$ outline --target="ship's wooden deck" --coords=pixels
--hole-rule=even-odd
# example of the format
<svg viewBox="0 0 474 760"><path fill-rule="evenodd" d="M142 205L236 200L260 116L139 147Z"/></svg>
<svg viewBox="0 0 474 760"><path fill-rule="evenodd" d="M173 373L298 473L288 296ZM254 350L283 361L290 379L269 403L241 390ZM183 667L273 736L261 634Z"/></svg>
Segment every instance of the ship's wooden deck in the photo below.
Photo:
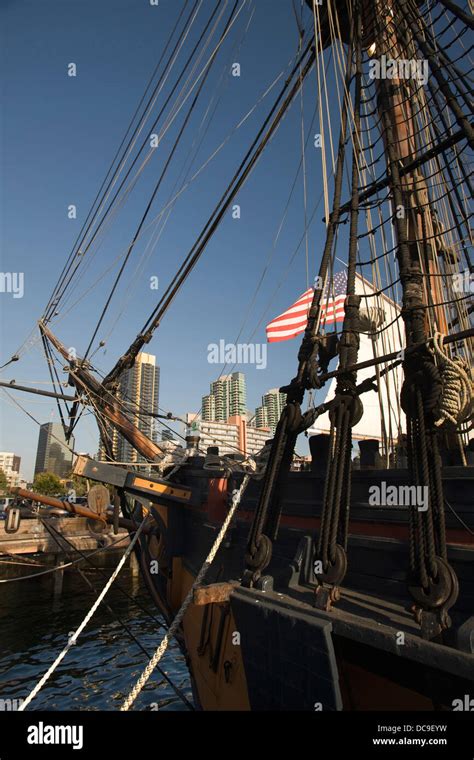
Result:
<svg viewBox="0 0 474 760"><path fill-rule="evenodd" d="M431 667L439 665L443 670L459 678L474 680L474 655L446 645L424 639L420 636L420 628L410 611L400 603L342 587L340 601L331 607L330 612L314 607L314 589L297 585L284 594L272 591L260 591L240 587L232 594L242 594L258 604L264 602L294 611L298 611L331 622L333 635L379 649Z"/></svg>

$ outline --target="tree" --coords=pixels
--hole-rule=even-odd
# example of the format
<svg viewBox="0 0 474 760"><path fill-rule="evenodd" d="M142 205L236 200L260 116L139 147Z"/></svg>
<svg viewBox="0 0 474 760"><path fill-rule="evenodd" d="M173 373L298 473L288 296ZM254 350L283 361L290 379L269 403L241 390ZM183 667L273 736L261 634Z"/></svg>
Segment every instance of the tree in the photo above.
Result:
<svg viewBox="0 0 474 760"><path fill-rule="evenodd" d="M6 493L8 490L8 483L7 478L4 471L0 468L0 493Z"/></svg>
<svg viewBox="0 0 474 760"><path fill-rule="evenodd" d="M33 490L43 495L50 496L63 495L65 491L64 487L61 483L59 477L52 473L46 472L38 473L35 477L33 486Z"/></svg>

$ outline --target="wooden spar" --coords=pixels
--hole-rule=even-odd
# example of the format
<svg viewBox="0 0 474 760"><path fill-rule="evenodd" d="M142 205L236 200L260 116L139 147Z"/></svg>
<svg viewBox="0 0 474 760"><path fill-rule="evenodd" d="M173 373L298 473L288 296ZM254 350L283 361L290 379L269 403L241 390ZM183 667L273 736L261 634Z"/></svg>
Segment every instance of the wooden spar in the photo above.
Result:
<svg viewBox="0 0 474 760"><path fill-rule="evenodd" d="M114 520L113 515L106 515L102 517L85 506L79 505L72 502L62 500L18 487L15 487L10 490L19 497L33 501L56 508L65 510L76 515L91 519L113 524ZM135 523L128 519L119 517L119 526L129 530L133 530L137 527ZM144 526L143 531L147 533L147 526Z"/></svg>
<svg viewBox="0 0 474 760"><path fill-rule="evenodd" d="M117 407L117 403L110 391L106 391L100 383L85 369L81 365L80 357L71 362L69 358L69 353L66 348L44 323L40 320L39 327L43 334L63 357L67 361L75 367L71 371L71 376L77 388L96 395L96 402L107 421L141 454L150 461L162 460L164 454L160 447L135 426ZM105 400L106 396L112 399L110 403Z"/></svg>
<svg viewBox="0 0 474 760"><path fill-rule="evenodd" d="M329 379L336 377L346 372L357 372L364 369L391 361L402 361L401 351L395 351L388 354L385 354L366 361L360 362L343 369L339 369L324 373L319 376L320 382L325 382ZM474 336L474 327L466 330L451 334L446 337L444 341L445 344L455 343L458 341L471 341ZM432 338L425 343L414 344L404 350L404 356L408 356L413 353L423 345L431 346L433 342Z"/></svg>
<svg viewBox="0 0 474 760"><path fill-rule="evenodd" d="M65 510L72 513L88 518L98 520L105 521L103 517L101 517L96 513L84 506L75 504L75 503L48 496L19 487L14 487L10 491L19 497L38 502L45 505Z"/></svg>
<svg viewBox="0 0 474 760"><path fill-rule="evenodd" d="M435 324L435 329L444 334L449 332L446 312L441 304L444 300L435 242L435 233L432 215L429 208L429 197L426 183L422 173L416 170L400 174L404 206L407 217L408 233L407 237L412 261L418 259L425 275L424 282L424 304L428 303L428 297L430 293L434 307L431 311ZM393 76L391 94L388 99L390 105L389 112L394 139L393 148L402 167L416 161L418 155L415 135L416 131L411 100L411 92L405 80ZM380 51L390 50L390 57L396 60L406 58L408 51L403 51L395 23L390 2L385 8L385 12L380 9L370 11L371 2L367 3L365 17L370 20L366 29L366 44L375 43L375 55L380 56ZM375 31L374 18L372 14L379 12L382 17L381 25L385 28L385 40L381 40ZM427 312L425 323L426 334L430 332ZM429 239L425 250L423 239ZM384 130L383 136L386 149L386 135ZM411 56L415 55L414 44ZM399 209L394 209L394 213L398 213Z"/></svg>
<svg viewBox="0 0 474 760"><path fill-rule="evenodd" d="M43 396L55 398L62 400L76 402L78 397L43 390L21 385L17 385L15 381L13 380L9 382L0 381L0 387L4 387L10 389L17 390Z"/></svg>

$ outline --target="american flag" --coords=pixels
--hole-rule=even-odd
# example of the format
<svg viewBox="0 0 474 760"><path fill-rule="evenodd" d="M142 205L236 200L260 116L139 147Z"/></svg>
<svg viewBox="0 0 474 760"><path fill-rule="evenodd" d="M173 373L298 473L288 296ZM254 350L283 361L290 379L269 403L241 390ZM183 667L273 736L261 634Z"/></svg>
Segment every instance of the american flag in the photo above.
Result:
<svg viewBox="0 0 474 760"><path fill-rule="evenodd" d="M299 297L297 301L284 312L275 318L266 328L267 342L276 342L290 339L304 332L307 322L308 313L313 299L314 290L312 286ZM347 269L335 274L333 278L329 278L322 297L321 327L325 328L329 325L344 321L344 304L347 288Z"/></svg>

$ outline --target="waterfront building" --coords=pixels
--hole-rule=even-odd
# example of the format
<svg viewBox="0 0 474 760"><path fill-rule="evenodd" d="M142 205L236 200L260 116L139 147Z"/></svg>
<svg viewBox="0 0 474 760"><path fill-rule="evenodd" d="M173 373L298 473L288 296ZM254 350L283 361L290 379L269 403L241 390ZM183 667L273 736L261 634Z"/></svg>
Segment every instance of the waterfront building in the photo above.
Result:
<svg viewBox="0 0 474 760"><path fill-rule="evenodd" d="M121 401L121 409L136 427L154 442L158 442L158 425L156 419L148 413L157 414L159 409L159 387L160 369L156 362L156 356L142 352L137 355L134 365L122 373L116 397ZM117 430L110 425L106 425L106 435L115 460L132 464L146 461ZM99 459L105 459L105 448L102 441L99 452Z"/></svg>
<svg viewBox="0 0 474 760"><path fill-rule="evenodd" d="M20 469L21 457L12 452L0 452L0 468L4 473L6 477L8 486L10 488L19 486L21 481L20 474Z"/></svg>
<svg viewBox="0 0 474 760"><path fill-rule="evenodd" d="M48 422L40 426L34 475L44 472L49 472L54 474L61 478L65 478L70 474L73 464L73 454L71 450L74 448L74 438L70 439L69 445L67 444L62 424L58 423Z"/></svg>
<svg viewBox="0 0 474 760"><path fill-rule="evenodd" d="M245 415L246 411L246 384L245 375L239 372L235 372L230 375L225 375L210 384L210 393L202 398L202 420L207 421L226 422L230 416L236 415L241 416Z"/></svg>
<svg viewBox="0 0 474 760"><path fill-rule="evenodd" d="M246 431L246 437L247 443L246 447L249 454L254 454L258 452L263 448L267 441L271 440L273 437L273 431L268 427L263 427L259 428L251 426L247 424Z"/></svg>
<svg viewBox="0 0 474 760"><path fill-rule="evenodd" d="M266 392L262 397L262 405L256 408L255 414L256 426L258 428L269 427L274 434L274 432L286 402L286 394L280 392L277 387Z"/></svg>
<svg viewBox="0 0 474 760"><path fill-rule="evenodd" d="M254 419L256 428L269 427L268 420L268 408L263 405L256 408L255 413Z"/></svg>
<svg viewBox="0 0 474 760"><path fill-rule="evenodd" d="M209 394L202 397L202 418L207 421L216 420L216 398L213 394Z"/></svg>
<svg viewBox="0 0 474 760"><path fill-rule="evenodd" d="M234 454L238 453L246 455L254 454L260 451L271 436L271 429L258 429L248 425L245 416L235 415L230 416L226 422L218 421L211 421L199 419L197 415L189 413L186 415L187 427L186 434L199 436L200 440L199 445L201 452L205 454L209 446L217 446L221 455Z"/></svg>

